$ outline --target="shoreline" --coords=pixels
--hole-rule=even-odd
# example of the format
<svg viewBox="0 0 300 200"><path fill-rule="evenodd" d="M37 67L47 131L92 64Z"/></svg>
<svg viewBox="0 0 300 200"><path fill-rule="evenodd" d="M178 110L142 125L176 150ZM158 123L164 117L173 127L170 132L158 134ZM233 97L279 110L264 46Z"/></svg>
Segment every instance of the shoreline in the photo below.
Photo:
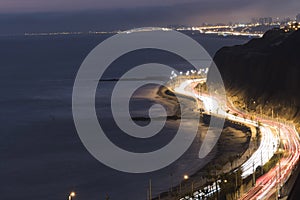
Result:
<svg viewBox="0 0 300 200"><path fill-rule="evenodd" d="M190 176L188 180L183 182L186 185L192 186L195 190L202 188L210 182L207 179L205 173L206 172L211 170L212 166L224 166L217 170L217 174L227 173L241 165L250 155L255 149L253 144L254 140L250 139L256 134L256 128L248 126L242 124L238 124L230 120L226 120L224 126L220 139L215 147L213 151L216 151L216 155L207 163ZM174 93L169 90L165 87L160 87L156 89L156 93L153 97L153 92L150 99L172 107L173 115L168 115L167 119L171 119L176 120L180 119L180 108L176 97ZM225 133L231 133L230 137L240 134L244 135L247 139L240 148L234 150L230 153L226 152L227 156L227 159L224 159L224 153L220 154L221 151L219 145L224 145L223 139L225 141L227 140L224 137ZM174 191L178 193L179 188L181 184L179 183L168 191L166 191L156 195L155 200L158 199L167 200L174 199L178 199L177 195L174 196ZM191 192L190 187L183 189L181 187L182 194L190 194ZM239 156L234 159L233 163L229 163L229 157L232 157L237 151ZM184 96L185 98L194 101L196 100L191 97ZM205 120L202 116L202 122L206 125ZM147 120L146 118L141 120Z"/></svg>

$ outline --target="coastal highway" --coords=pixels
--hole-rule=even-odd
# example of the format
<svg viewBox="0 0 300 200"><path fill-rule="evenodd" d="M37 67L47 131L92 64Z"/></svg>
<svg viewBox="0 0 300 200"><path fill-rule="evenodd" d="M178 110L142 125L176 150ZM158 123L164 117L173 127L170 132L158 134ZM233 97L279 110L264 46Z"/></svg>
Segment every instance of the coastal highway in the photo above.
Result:
<svg viewBox="0 0 300 200"><path fill-rule="evenodd" d="M270 123L274 126L280 126L280 137L283 142L283 149L281 150L284 154L277 165L257 180L255 186L247 193L241 198L242 200L251 199L266 199L270 198L273 194L280 196L280 189L283 185L289 178L298 162L299 158L299 150L300 146L299 141L299 136L297 130L293 126L271 121L264 121L264 123Z"/></svg>
<svg viewBox="0 0 300 200"><path fill-rule="evenodd" d="M245 124L253 126L258 127L257 121L252 120L242 117L236 116L230 113L236 113L236 110L234 110L230 107L222 105L216 98L208 96L207 94L198 94L194 87L199 83L202 83L206 81L206 79L195 79L193 80L186 80L182 82L179 86L174 89L175 92L190 96L192 96L197 99L203 102L204 108L208 113L234 121ZM263 165L268 162L277 150L279 138L277 136L279 135L271 131L271 127L262 123L260 129L262 133L261 142L258 148L246 162L242 166L243 173L241 177L245 178L253 173L254 169L255 169L259 166ZM232 112L225 112L229 110Z"/></svg>
<svg viewBox="0 0 300 200"><path fill-rule="evenodd" d="M203 102L205 111L211 114L242 123L258 127L258 121L260 122L259 126L261 133L261 141L259 146L257 149L246 162L242 164L242 177L245 178L253 173L256 168L267 163L270 159L278 150L281 141L284 147L281 150L284 154L277 165L257 180L255 186L253 187L241 197L242 200L263 199L267 199L274 195L280 195L279 189L289 178L299 160L300 142L298 133L293 125L279 122L275 120L267 118L257 117L255 121L246 118L250 118L249 114L239 110L231 105L224 106L224 103L220 103L215 97L211 97L205 94L200 94L196 91L195 87L198 83L202 83L206 81L205 79L194 79L190 80L188 79L181 82L174 90L177 93L193 97ZM243 117L237 116L229 113L237 113ZM228 110L231 112L226 112Z"/></svg>
<svg viewBox="0 0 300 200"><path fill-rule="evenodd" d="M257 180L255 185L252 189L242 196L241 200L254 199L268 199L277 195L280 197L281 195L280 189L288 179L292 173L294 169L298 163L300 154L300 140L299 135L294 125L284 122L280 122L275 119L264 117L257 116L256 120L260 121L261 125L260 129L268 127L273 133L274 143L269 143L270 146L269 151L263 151L259 153L259 148L254 154L270 157L270 151L273 145L274 148L273 151L278 150L279 153L284 153L282 157L275 167L274 167L268 172L262 176ZM246 114L235 108L231 104L231 110L237 113ZM275 138L278 138L278 146L275 150L276 145ZM264 131L262 135L264 138L266 132ZM261 145L268 145L261 141ZM280 143L282 148L278 148Z"/></svg>

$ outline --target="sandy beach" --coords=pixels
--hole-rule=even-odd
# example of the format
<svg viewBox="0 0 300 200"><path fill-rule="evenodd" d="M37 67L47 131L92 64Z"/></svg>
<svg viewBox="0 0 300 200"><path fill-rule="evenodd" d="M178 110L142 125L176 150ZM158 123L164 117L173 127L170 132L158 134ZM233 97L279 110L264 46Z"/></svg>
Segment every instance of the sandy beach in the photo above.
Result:
<svg viewBox="0 0 300 200"><path fill-rule="evenodd" d="M199 188L208 183L205 177L211 166L217 166L220 168L218 173L225 173L231 170L231 168L236 166L239 163L233 163L232 167L229 158L232 157L240 158L245 154L249 146L251 135L250 128L235 127L233 124L225 123L225 126L217 144L205 159L199 159L198 163L202 163L190 176L189 180L184 181L185 186L182 190L183 195L186 191L188 194L191 190L190 188L193 182L194 189ZM177 126L180 122L180 105L183 106L183 112L197 112L196 104L197 105L194 99L188 97L179 105L176 96L164 87L152 86L144 89L133 97L136 98L146 98L156 103L158 103L164 106L167 112L168 117L172 119L173 123L167 123L167 125L172 125ZM162 192L161 194L155 194L160 196L160 199L177 199L176 194L179 188L179 182L175 183L172 189L172 196L171 194L171 190ZM198 134L196 140L202 141L202 140L206 134L208 127L203 121L200 121Z"/></svg>

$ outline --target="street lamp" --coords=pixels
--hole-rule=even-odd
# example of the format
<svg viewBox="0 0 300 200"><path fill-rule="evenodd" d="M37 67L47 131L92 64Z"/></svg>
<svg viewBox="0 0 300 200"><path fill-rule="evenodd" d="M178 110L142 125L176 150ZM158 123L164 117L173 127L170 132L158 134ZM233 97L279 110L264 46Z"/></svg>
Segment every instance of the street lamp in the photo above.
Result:
<svg viewBox="0 0 300 200"><path fill-rule="evenodd" d="M179 191L179 195L181 199L182 186L182 182L180 182ZM185 174L183 177L184 182L185 181L189 179L189 176Z"/></svg>
<svg viewBox="0 0 300 200"><path fill-rule="evenodd" d="M183 176L184 180L188 180L189 178L189 176L187 175L185 175Z"/></svg>
<svg viewBox="0 0 300 200"><path fill-rule="evenodd" d="M68 199L70 200L74 199L72 198L75 197L76 193L75 192L71 192L69 195Z"/></svg>

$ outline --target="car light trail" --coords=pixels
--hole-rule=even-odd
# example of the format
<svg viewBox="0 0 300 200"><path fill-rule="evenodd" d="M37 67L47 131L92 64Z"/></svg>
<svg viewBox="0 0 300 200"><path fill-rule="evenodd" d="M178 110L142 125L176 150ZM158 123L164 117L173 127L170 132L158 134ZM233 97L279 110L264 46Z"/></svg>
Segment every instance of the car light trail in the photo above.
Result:
<svg viewBox="0 0 300 200"><path fill-rule="evenodd" d="M286 141L283 145L285 156L281 158L278 164L257 180L255 186L250 189L247 193L242 196L241 200L263 199L267 198L274 194L277 194L279 189L289 178L299 160L300 152L300 140L299 135L294 125L289 125L272 120L274 119L259 118L255 121L240 117L226 112L227 109L238 113L242 115L248 115L231 106L225 109L225 107L220 105L219 101L215 98L204 94L198 94L195 90L195 85L198 83L202 83L206 81L206 79L195 79L191 80L184 80L179 86L174 88L174 92L193 97L203 102L205 111L213 115L225 117L230 120L254 126L260 128L261 134L261 141L259 146L255 152L251 156L241 167L243 172L241 177L245 178L253 173L257 167L266 164L276 152L280 144L280 141ZM190 197L187 199L197 199L196 195L195 198ZM257 121L260 121L260 127L259 125Z"/></svg>

